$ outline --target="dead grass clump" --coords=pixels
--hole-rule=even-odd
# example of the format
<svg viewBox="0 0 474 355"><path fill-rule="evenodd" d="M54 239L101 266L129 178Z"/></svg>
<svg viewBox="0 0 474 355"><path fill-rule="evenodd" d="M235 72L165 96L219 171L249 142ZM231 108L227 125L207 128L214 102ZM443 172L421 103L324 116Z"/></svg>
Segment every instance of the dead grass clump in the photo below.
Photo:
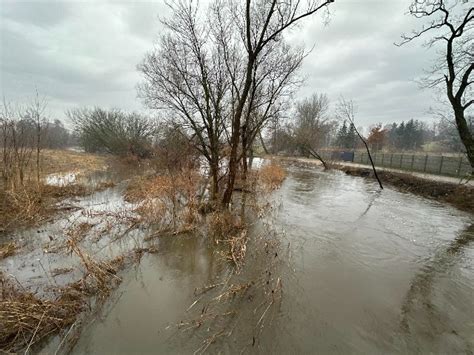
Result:
<svg viewBox="0 0 474 355"><path fill-rule="evenodd" d="M280 187L286 177L286 173L284 169L277 163L272 161L271 163L260 168L257 173L258 182L259 182L263 185L264 189L271 191L276 189Z"/></svg>
<svg viewBox="0 0 474 355"><path fill-rule="evenodd" d="M0 200L3 200L0 204L0 231L5 231L18 226L33 225L46 219L57 209L54 205L57 200L69 197L85 195L87 192L85 187L81 185L72 185L58 186L42 185L38 187L34 184L13 190L4 190L0 192Z"/></svg>
<svg viewBox="0 0 474 355"><path fill-rule="evenodd" d="M216 211L212 213L208 216L208 226L210 235L212 236L217 243L221 240L227 239L243 228L242 221L236 216L226 209L222 211Z"/></svg>
<svg viewBox="0 0 474 355"><path fill-rule="evenodd" d="M225 211L218 211L211 214L208 219L208 226L210 235L213 237L216 244L220 244L228 246L227 250L223 253L225 258L226 259L232 261L238 273L242 268L247 248L247 230L241 219L236 216L226 209Z"/></svg>
<svg viewBox="0 0 474 355"><path fill-rule="evenodd" d="M79 247L74 239L69 239L68 243L69 243L70 252L76 254L80 259L82 264L85 269L85 276L73 287L82 291L82 293L89 295L95 295L103 299L107 297L111 291L121 280L116 274L120 268L124 263L124 257L120 256L109 262L95 260L88 254Z"/></svg>
<svg viewBox="0 0 474 355"><path fill-rule="evenodd" d="M4 231L8 230L13 226L17 227L26 224L41 221L45 216L49 207L41 197L37 190L30 188L26 188L13 191L6 191L0 192L0 199L4 199L0 205L0 231Z"/></svg>
<svg viewBox="0 0 474 355"><path fill-rule="evenodd" d="M17 288L0 273L0 282L2 285L2 291L0 295L0 351L7 353L15 352L25 348L28 350L31 346L50 335L57 332L70 325L76 321L77 314L83 310L84 304L82 298L69 292L65 292L53 300L43 300L37 297L33 294Z"/></svg>
<svg viewBox="0 0 474 355"><path fill-rule="evenodd" d="M17 249L17 245L15 243L11 242L11 243L0 245L0 259L3 259L8 257L14 255Z"/></svg>
<svg viewBox="0 0 474 355"><path fill-rule="evenodd" d="M223 241L229 244L229 252L227 258L233 262L236 268L237 272L240 272L241 268L242 268L247 248L247 230L243 229L240 234L235 235L228 239Z"/></svg>
<svg viewBox="0 0 474 355"><path fill-rule="evenodd" d="M62 186L46 185L42 185L39 192L43 198L56 198L54 199L82 196L86 195L89 192L85 186L77 184L69 184Z"/></svg>

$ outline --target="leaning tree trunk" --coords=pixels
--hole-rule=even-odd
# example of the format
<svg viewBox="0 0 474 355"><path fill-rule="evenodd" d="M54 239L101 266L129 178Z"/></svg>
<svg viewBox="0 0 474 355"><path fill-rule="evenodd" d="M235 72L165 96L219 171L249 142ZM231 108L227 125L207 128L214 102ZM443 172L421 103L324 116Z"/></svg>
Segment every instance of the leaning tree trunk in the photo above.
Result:
<svg viewBox="0 0 474 355"><path fill-rule="evenodd" d="M319 154L315 151L309 148L305 148L306 151L312 156L317 159L322 163L325 170L329 169L328 168L328 166L324 159L322 158L320 154Z"/></svg>
<svg viewBox="0 0 474 355"><path fill-rule="evenodd" d="M471 175L474 175L474 138L471 133L468 126L467 122L465 118L464 109L454 108L455 114L455 120L458 131L462 142L465 147L467 156L471 167Z"/></svg>
<svg viewBox="0 0 474 355"><path fill-rule="evenodd" d="M370 150L365 140L359 134L359 137L362 141L365 146L366 150L368 154L369 159L371 163L372 168L376 179L378 182L381 189L383 189L383 186L380 179L378 175L371 155Z"/></svg>

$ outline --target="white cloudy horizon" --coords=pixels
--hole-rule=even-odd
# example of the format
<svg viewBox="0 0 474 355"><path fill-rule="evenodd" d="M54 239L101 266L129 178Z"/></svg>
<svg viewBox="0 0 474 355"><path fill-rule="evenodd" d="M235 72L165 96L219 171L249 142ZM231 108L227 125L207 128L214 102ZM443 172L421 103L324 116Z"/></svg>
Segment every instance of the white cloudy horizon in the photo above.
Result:
<svg viewBox="0 0 474 355"><path fill-rule="evenodd" d="M48 101L48 109L52 118L65 119L67 110L83 106L97 106L135 111L147 110L136 95L136 86L141 79L136 67L147 51L152 49L162 27L157 17L166 15L167 8L164 1L55 1L51 0L23 1L0 0L1 37L0 95L13 102L25 102L34 96L36 88ZM429 108L435 104L433 91L420 89L415 80L423 74L423 69L429 67L434 53L423 46L421 40L399 48L394 45L402 33L409 31L418 24L406 14L410 0L383 1L377 0L337 0L331 7L330 22L325 26L322 17L318 15L306 20L296 29L287 35L288 41L299 45L304 43L307 48L315 47L304 61L301 74L306 80L295 96L297 100L315 93L326 93L334 104L340 95L354 100L358 106L357 125L367 126L380 122L385 124L414 118L430 122Z"/></svg>

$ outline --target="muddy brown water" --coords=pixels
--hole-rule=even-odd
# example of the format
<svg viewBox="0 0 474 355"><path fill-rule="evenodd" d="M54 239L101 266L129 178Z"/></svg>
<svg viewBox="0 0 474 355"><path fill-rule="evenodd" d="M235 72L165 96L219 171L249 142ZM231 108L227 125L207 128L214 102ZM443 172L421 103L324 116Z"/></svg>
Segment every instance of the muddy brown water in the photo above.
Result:
<svg viewBox="0 0 474 355"><path fill-rule="evenodd" d="M323 172L313 167L287 165L288 177L273 197L276 209L272 214L272 228L278 230L282 251L278 256L283 260L278 270L283 286L281 301L272 308L271 318L259 332L257 341L253 336L261 313L249 299L234 299L229 306L241 311L232 331L219 338L205 350L212 353L357 353L366 354L395 353L474 353L474 222L472 216L437 202L387 188L380 192L374 181L344 175L339 171ZM72 352L76 354L129 354L192 353L202 349L203 340L213 331L209 325L190 330L177 329L175 325L201 312L201 301L196 303L195 289L224 280L231 270L221 263L212 246L205 239L188 236L158 240L159 254L145 255L139 264L123 273L123 281L99 316L86 325ZM247 259L245 268L259 268L262 261L255 255ZM54 352L54 341L43 353Z"/></svg>
<svg viewBox="0 0 474 355"><path fill-rule="evenodd" d="M347 176L339 172L325 173L316 169L288 165L288 176L281 189L274 195L277 206L276 225L281 231L282 244L288 248L286 266L281 269L283 281L283 297L272 321L261 334L257 346L252 339L245 339L245 329L237 329L229 336L208 347L209 352L293 353L473 353L474 347L474 230L472 217L445 205L388 188L380 192L373 181ZM191 238L181 238L161 245L163 253L146 257L138 267L125 274L124 281L101 319L96 320L85 330L74 349L73 354L166 353L191 353L198 348L203 338L190 331L184 336L170 327L188 317L186 311L195 298L194 289L213 282L223 271L215 267L215 255L207 243ZM255 321L247 314L248 320L240 323L239 327L255 327ZM251 259L245 267L252 268Z"/></svg>

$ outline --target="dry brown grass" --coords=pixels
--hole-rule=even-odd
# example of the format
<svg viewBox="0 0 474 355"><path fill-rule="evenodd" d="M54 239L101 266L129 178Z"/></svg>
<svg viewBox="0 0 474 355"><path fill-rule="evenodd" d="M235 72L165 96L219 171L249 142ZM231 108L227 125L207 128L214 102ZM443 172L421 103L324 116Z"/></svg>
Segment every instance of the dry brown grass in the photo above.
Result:
<svg viewBox="0 0 474 355"><path fill-rule="evenodd" d="M35 179L34 174L30 174L22 186L6 188L0 184L0 232L9 230L14 228L33 225L41 222L50 217L57 209L55 205L57 201L65 198L86 195L92 191L84 186L77 184L69 184L62 186L56 186L48 185L42 182L39 184ZM93 171L104 169L107 165L106 157L102 156L76 152L65 150L46 150L42 152L42 165L41 174L43 178L50 174L69 172L73 172L77 174L87 174ZM110 187L112 183L104 183L96 188L99 189Z"/></svg>
<svg viewBox="0 0 474 355"><path fill-rule="evenodd" d="M14 255L17 249L17 245L15 243L11 242L11 243L0 245L0 260L7 257Z"/></svg>
<svg viewBox="0 0 474 355"><path fill-rule="evenodd" d="M144 177L139 177L130 182L125 195L125 200L138 204L136 210L142 218L144 223L158 225L161 229L186 230L190 229L199 219L198 208L198 197L197 193L200 185L201 176L195 171L190 169L173 174L156 175Z"/></svg>
<svg viewBox="0 0 474 355"><path fill-rule="evenodd" d="M92 154L67 150L43 150L42 155L41 169L43 175L58 173L73 172L85 172L105 169L108 164L108 160L107 156L103 155Z"/></svg>
<svg viewBox="0 0 474 355"><path fill-rule="evenodd" d="M62 293L56 298L52 300L42 300L31 293L18 288L15 284L0 274L0 282L2 285L2 292L0 295L0 351L7 353L13 352L17 352L22 349L28 348L51 334L56 333L75 322L77 316L83 309L84 303L80 293L67 291Z"/></svg>
<svg viewBox="0 0 474 355"><path fill-rule="evenodd" d="M31 185L11 191L0 191L0 225L0 232L9 230L13 228L32 225L39 223L49 218L56 209L54 205L58 200L69 197L82 196L86 194L87 190L84 186L78 185L55 186L43 185L39 186L35 185Z"/></svg>
<svg viewBox="0 0 474 355"><path fill-rule="evenodd" d="M59 332L76 322L81 312L91 308L88 303L91 297L102 302L121 281L117 274L118 270L124 265L125 256L120 256L108 262L94 259L77 245L75 239L69 238L69 244L70 252L76 254L81 261L84 273L81 279L65 287L53 290L54 296L47 299L41 298L25 289L20 285L7 278L0 271L0 283L1 287L0 302L0 352L11 353L26 350L51 335ZM59 269L54 272L58 274L69 272L73 269Z"/></svg>
<svg viewBox="0 0 474 355"><path fill-rule="evenodd" d="M264 190L271 191L276 189L280 187L286 177L286 173L282 166L275 161L271 161L270 164L264 165L260 169L256 171L257 184L261 186Z"/></svg>

